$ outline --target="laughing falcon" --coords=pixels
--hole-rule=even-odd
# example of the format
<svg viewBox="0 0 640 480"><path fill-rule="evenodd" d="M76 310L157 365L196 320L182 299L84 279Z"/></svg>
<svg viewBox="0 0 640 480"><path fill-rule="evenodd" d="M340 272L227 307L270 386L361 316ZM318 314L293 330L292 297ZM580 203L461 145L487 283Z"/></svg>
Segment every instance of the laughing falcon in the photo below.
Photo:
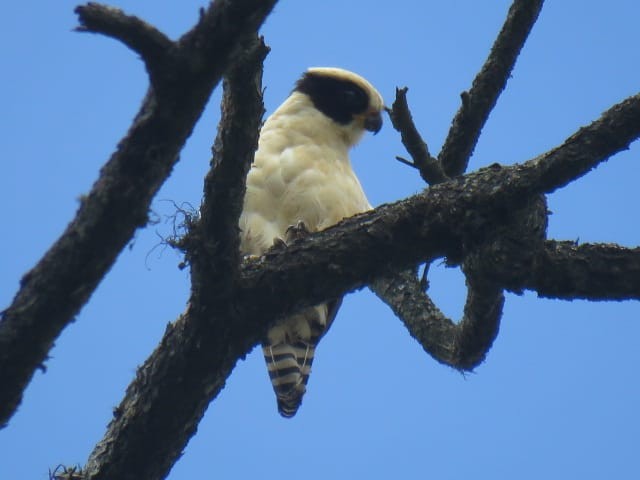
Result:
<svg viewBox="0 0 640 480"><path fill-rule="evenodd" d="M377 133L382 125L383 99L374 87L362 77L346 70L335 68L311 68L304 73L285 102L266 120L261 130L255 158L247 177L243 209L239 223L241 234L241 252L245 255L260 255L272 246L275 240L286 240L289 227L303 223L309 232L325 229L345 218L370 209L370 205L350 164L349 151L360 139L366 130ZM291 418L300 406L310 372L316 345L331 325L341 301L340 299L305 309L283 320L269 330L262 347L270 378L276 394L279 414Z"/></svg>

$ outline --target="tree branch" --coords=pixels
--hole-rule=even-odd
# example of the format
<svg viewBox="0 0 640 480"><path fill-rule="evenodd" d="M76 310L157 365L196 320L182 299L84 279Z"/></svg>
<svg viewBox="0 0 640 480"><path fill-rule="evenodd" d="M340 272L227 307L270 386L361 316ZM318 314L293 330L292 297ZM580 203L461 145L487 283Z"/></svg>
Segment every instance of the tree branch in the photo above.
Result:
<svg viewBox="0 0 640 480"><path fill-rule="evenodd" d="M462 104L455 117L438 158L446 174L450 177L459 175L466 171L469 159L475 147L482 129L500 94L504 88L518 56L543 5L543 0L515 0L510 8L505 22L484 65L474 80L470 90L461 94Z"/></svg>
<svg viewBox="0 0 640 480"><path fill-rule="evenodd" d="M628 149L630 144L640 136L640 94L636 94L615 105L605 112L598 120L587 126L580 129L561 145L538 157L540 169L534 181L537 188L541 188L544 193L550 193L564 186L585 174L615 153Z"/></svg>
<svg viewBox="0 0 640 480"><path fill-rule="evenodd" d="M396 273L391 277L379 277L369 286L393 311L403 322L412 336L418 341L426 352L439 362L461 370L471 370L483 361L497 334L504 300L501 290L492 285L488 293L486 282L480 282L477 287L469 285L467 303L462 320L456 324L444 315L423 290L412 270Z"/></svg>
<svg viewBox="0 0 640 480"><path fill-rule="evenodd" d="M393 126L401 135L401 139L404 146L412 157L413 163L408 162L400 157L396 157L399 161L417 169L424 181L428 184L436 184L447 180L448 178L443 171L440 163L435 158L430 155L426 142L422 138L415 125L407 103L406 94L408 89L405 87L401 89L396 87L396 98L389 113Z"/></svg>
<svg viewBox="0 0 640 480"><path fill-rule="evenodd" d="M574 242L546 241L543 249L536 258L534 270L521 282L522 288L534 290L542 297L565 299L611 300L640 299L640 248L627 248L613 244L586 244L578 245Z"/></svg>
<svg viewBox="0 0 640 480"><path fill-rule="evenodd" d="M109 160L88 195L84 197L76 215L65 231L33 269L22 278L20 288L12 303L2 314L0 331L0 427L5 424L20 403L22 395L36 368L42 367L55 339L83 306L136 230L147 224L147 214L152 198L169 175L178 158L178 154L203 110L211 92L228 66L240 39L257 30L277 0L216 0L187 38L207 36L208 41L201 44L186 42L180 45L174 69L167 67L162 92L150 87L142 106L129 131ZM185 70L185 62L192 67Z"/></svg>
<svg viewBox="0 0 640 480"><path fill-rule="evenodd" d="M262 100L262 63L269 50L260 38L253 36L249 40L237 63L223 81L224 95L221 105L222 115L213 149L211 167L205 179L200 221L193 224L182 245L192 269L192 305L211 298L211 291L231 290L234 286L240 261L238 220L242 211L246 177L257 149L258 136L264 111ZM214 278L220 279L217 285L210 285Z"/></svg>
<svg viewBox="0 0 640 480"><path fill-rule="evenodd" d="M269 324L265 319L278 317L360 288L387 274L390 268L409 268L427 258L444 257L460 257L467 243L482 245L485 238L492 239L491 231L502 228L494 223L505 212L497 192L504 180L502 172L487 169L461 178L475 177L463 182L457 194L450 196L433 190L450 190L452 182L431 188L428 192L345 220L336 226L310 235L289 245L284 251L270 251L258 261L244 262L241 271L241 278L234 302L241 311L240 316L246 324L241 330L252 336L252 341L257 341ZM569 292L577 293L579 298L589 298L584 292L594 292L597 284L610 293L593 299L640 299L640 284L637 280L640 249L620 249L612 245L582 246L571 256L565 255L566 244L542 243L543 250L527 252L522 264L514 265L510 255L491 255L485 262L500 261L491 272L482 271L482 281L477 282L476 288L504 287L517 293L527 288L537 288L547 284L556 297L570 298ZM411 328L412 334L429 342L425 348L440 360L458 366L455 353L448 344L438 345L428 338L435 329L451 330L446 321L438 324ZM601 281L579 281L581 271L604 276L622 275L623 279L606 288ZM501 302L489 302L483 309L491 316ZM600 252L594 266L582 265L590 262L588 251ZM568 275L561 272L551 275L551 268L573 268ZM430 315L440 316L435 306L427 305ZM531 265L531 269L518 274L520 266ZM518 208L519 195L514 192L514 207ZM555 280L545 283L544 276L550 276ZM560 280L569 282L566 287L559 285ZM408 291L406 302L416 291ZM425 333L415 334L422 328Z"/></svg>
<svg viewBox="0 0 640 480"><path fill-rule="evenodd" d="M154 65L165 62L167 54L173 46L173 42L163 33L153 26L134 16L129 16L119 9L91 2L83 6L76 7L75 11L81 24L75 31L99 33L119 40L142 57L150 71L154 69Z"/></svg>
<svg viewBox="0 0 640 480"><path fill-rule="evenodd" d="M230 354L221 342L234 330L235 305L228 300L234 287L239 263L238 246L238 219L242 206L245 175L254 156L263 109L261 86L262 62L268 51L261 41L251 38L225 79L221 119L215 144L211 170L205 179L205 192L200 221L193 225L183 245L192 268L192 294L188 311L173 325L169 325L161 344L140 369L117 410L102 441L96 446L86 466L87 479L142 478L151 480L164 478L182 452L211 400L223 388L225 380L239 357ZM250 347L242 345L242 352Z"/></svg>

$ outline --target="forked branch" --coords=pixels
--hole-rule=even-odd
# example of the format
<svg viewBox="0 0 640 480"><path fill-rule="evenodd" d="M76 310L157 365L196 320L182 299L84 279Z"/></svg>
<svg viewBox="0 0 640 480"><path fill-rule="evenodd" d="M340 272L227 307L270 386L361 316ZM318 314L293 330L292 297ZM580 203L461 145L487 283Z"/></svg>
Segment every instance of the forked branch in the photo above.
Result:
<svg viewBox="0 0 640 480"><path fill-rule="evenodd" d="M244 174L252 160L263 110L261 91L262 62L268 50L261 41L250 37L233 67L225 79L221 118L211 171L205 182L205 196L200 219L184 243L192 272L192 293L188 310L173 324L168 326L160 345L139 369L105 434L92 453L85 469L87 479L142 478L150 480L165 478L193 434L210 401L219 393L236 362L251 346L245 341L228 343L228 338L239 339L237 310L229 295L234 290L238 267L237 246L237 226L244 185Z"/></svg>
<svg viewBox="0 0 640 480"><path fill-rule="evenodd" d="M448 178L444 172L439 161L430 155L427 145L418 131L407 103L406 95L408 88L396 88L396 97L389 113L393 126L401 135L402 142L412 158L412 162L408 162L400 157L395 157L400 161L409 165L417 169L425 182L429 184L436 184L447 180Z"/></svg>
<svg viewBox="0 0 640 480"><path fill-rule="evenodd" d="M15 411L35 370L43 365L56 338L83 306L133 235L136 229L145 225L152 198L169 175L178 158L179 153L205 106L212 91L231 62L241 39L255 33L277 0L215 0L191 32L183 37L173 51L170 64L162 66L162 89L150 88L137 116L125 137L102 169L100 176L88 194L84 196L76 215L65 231L33 269L22 278L20 288L11 304L2 314L0 330L0 426L4 425ZM106 8L90 4L80 9L88 25L108 31L141 50L157 52L166 44L165 38L138 20L111 11L112 24L108 27ZM145 35L132 34L136 29L147 32L154 40L148 44L141 40ZM90 16L99 11L105 15Z"/></svg>

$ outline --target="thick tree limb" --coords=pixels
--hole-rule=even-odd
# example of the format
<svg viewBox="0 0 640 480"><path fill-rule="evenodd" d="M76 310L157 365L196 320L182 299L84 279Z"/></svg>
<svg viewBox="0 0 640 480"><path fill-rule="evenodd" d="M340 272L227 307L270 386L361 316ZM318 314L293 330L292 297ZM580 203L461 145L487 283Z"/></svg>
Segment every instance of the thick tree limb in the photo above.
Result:
<svg viewBox="0 0 640 480"><path fill-rule="evenodd" d="M515 0L510 8L505 22L497 38L485 63L473 82L471 89L461 95L462 104L455 117L438 158L446 174L450 177L460 175L465 171L482 129L501 92L504 88L518 56L543 5L543 0Z"/></svg>
<svg viewBox="0 0 640 480"><path fill-rule="evenodd" d="M640 248L627 248L612 244L586 244L578 245L574 242L546 241L542 251L536 256L534 269L526 278L519 282L522 288L536 291L539 296L559 299L622 300L632 298L640 299ZM501 275L506 281L507 275Z"/></svg>
<svg viewBox="0 0 640 480"><path fill-rule="evenodd" d="M628 149L630 144L640 136L640 94L636 94L613 106L603 114L598 120L587 126L580 129L562 144L537 158L538 169L527 171L525 175L532 174L532 185L536 190L540 189L542 193L551 193L573 181L585 174L615 153ZM522 182L528 181L523 177Z"/></svg>
<svg viewBox="0 0 640 480"><path fill-rule="evenodd" d="M0 331L0 426L6 423L21 401L22 393L37 368L42 366L55 339L85 303L136 230L147 223L147 214L151 200L170 173L178 158L178 154L204 108L211 92L229 63L240 39L257 30L275 4L275 0L218 0L213 2L191 34L185 36L172 56L173 67L165 66L161 92L151 88L128 133L101 171L100 177L83 200L75 217L61 236L33 269L22 278L20 288L12 303L2 314ZM202 44L192 41L206 37Z"/></svg>
<svg viewBox="0 0 640 480"><path fill-rule="evenodd" d="M256 340L265 327L264 318L286 314L360 288L387 274L390 268L409 268L426 259L438 257L462 258L467 244L480 245L493 237L491 232L501 227L495 223L504 212L502 190L511 192L513 209L522 208L520 191L501 185L518 183L515 177L524 168L535 168L532 164L498 170L487 169L435 187L424 193L396 203L382 206L370 212L345 220L336 226L311 235L289 245L286 250L268 253L258 261L243 263L236 302L248 324L244 331L258 330ZM549 285L547 295L554 288L558 298L570 298L569 292L577 292L580 298L590 298L589 291L594 293L597 300L623 298L640 300L640 284L637 280L640 250L603 245L576 247L579 251L571 256L556 244L544 242L538 251L522 252L525 256L524 265L530 265L532 270L518 271L510 254L492 256L491 261L504 261L489 272L483 272L484 281L518 293L527 288ZM619 275L623 278L608 288L598 281L586 282L579 279L580 271L609 275ZM553 275L556 281L546 284L544 279L554 267L573 267L574 273ZM601 256L594 267L585 266L577 270L591 248ZM595 291L595 285L600 285L610 296ZM557 278L569 282L566 286L558 285ZM615 258L608 266L605 259Z"/></svg>
<svg viewBox="0 0 640 480"><path fill-rule="evenodd" d="M186 251L187 261L191 264L192 288L196 297L202 288L204 298L211 298L211 291L231 290L234 286L240 261L238 220L242 210L246 176L254 157L264 109L262 103L262 62L269 50L257 37L249 39L247 48L224 80L224 97L222 103L222 118L213 148L212 167L205 178L200 220L192 225L182 247ZM220 283L214 287L210 283L215 277L220 277Z"/></svg>
<svg viewBox="0 0 640 480"><path fill-rule="evenodd" d="M174 325L170 325L160 346L138 371L136 380L131 384L102 441L96 446L85 468L87 479L140 478L151 480L164 478L181 454L211 400L223 387L227 375L220 372L230 372L238 358L230 356L220 343L233 328L234 306L228 299L234 287L239 263L238 246L238 218L241 212L245 177L255 151L263 109L261 88L262 62L268 51L264 44L253 37L225 79L221 118L210 171L205 180L205 190L200 220L193 224L184 244L192 271L192 294L189 309Z"/></svg>

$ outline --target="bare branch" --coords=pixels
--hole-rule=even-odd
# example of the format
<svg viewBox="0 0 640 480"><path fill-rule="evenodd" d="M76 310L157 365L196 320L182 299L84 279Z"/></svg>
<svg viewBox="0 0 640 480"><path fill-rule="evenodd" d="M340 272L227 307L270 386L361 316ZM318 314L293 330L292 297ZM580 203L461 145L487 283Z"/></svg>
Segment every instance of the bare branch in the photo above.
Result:
<svg viewBox="0 0 640 480"><path fill-rule="evenodd" d="M258 37L249 39L246 49L237 57L241 59L223 80L224 95L221 105L222 115L213 149L212 165L204 181L204 195L199 223L193 225L185 241L187 259L191 266L193 295L203 301L195 292L203 289L205 298L211 298L211 291L219 291L225 284L227 289L233 287L240 261L238 220L242 209L246 176L257 148L258 135L264 110L262 103L262 71L260 67L269 50ZM220 284L216 286L209 285L214 278L219 278ZM198 301L192 296L192 305Z"/></svg>
<svg viewBox="0 0 640 480"><path fill-rule="evenodd" d="M149 69L163 61L173 43L167 36L153 26L134 16L129 16L119 9L91 2L83 6L76 7L75 11L81 24L76 30L82 32L100 33L119 40L141 56L147 65Z"/></svg>
<svg viewBox="0 0 640 480"><path fill-rule="evenodd" d="M401 139L404 146L412 157L413 164L400 157L396 157L401 162L418 169L423 180L429 184L435 184L440 183L448 179L444 173L439 162L429 154L427 145L419 133L415 125L407 103L406 94L408 89L405 87L401 89L396 87L396 98L392 106L392 109L388 110L394 128L401 134Z"/></svg>
<svg viewBox="0 0 640 480"><path fill-rule="evenodd" d="M261 41L252 38L225 79L221 118L211 169L205 181L205 194L200 221L190 233L185 245L192 270L192 295L188 311L173 325L169 325L161 344L138 371L103 438L93 451L86 467L87 479L142 478L151 480L164 478L183 450L212 398L218 394L237 360L251 345L241 341L231 353L223 343L227 337L239 338L233 327L238 324L235 318L235 305L229 301L239 263L237 226L244 190L244 179L255 150L263 108L261 90L262 62L268 50Z"/></svg>
<svg viewBox="0 0 640 480"><path fill-rule="evenodd" d="M465 271L466 281L468 291L462 321L457 327L454 346L459 369L471 370L484 360L498 333L504 304L504 295L501 287L474 272Z"/></svg>
<svg viewBox="0 0 640 480"><path fill-rule="evenodd" d="M210 95L229 63L240 39L257 30L277 0L216 0L193 30L195 37L209 33L208 40L200 46L187 42L172 57L176 62L174 70L168 69L162 92L151 87L127 135L119 144L88 195L84 197L76 215L63 234L33 269L22 278L20 288L12 303L2 314L0 332L0 425L4 425L20 403L22 394L37 367L43 365L55 339L82 307L137 229L146 225L150 202L177 162L179 152L203 110ZM191 69L184 69L184 64L192 65Z"/></svg>
<svg viewBox="0 0 640 480"><path fill-rule="evenodd" d="M536 257L535 268L522 283L524 288L536 291L542 297L565 299L612 300L620 300L632 298L640 299L640 248L627 248L612 244L586 244L578 245L574 242L547 241L543 249Z"/></svg>
<svg viewBox="0 0 640 480"><path fill-rule="evenodd" d="M478 283L480 289L470 286L463 319L457 324L448 319L425 293L416 277L414 272L404 271L389 277L380 277L369 286L383 301L389 305L397 316L403 321L409 332L435 360L460 370L471 370L483 361L497 334L504 298L500 290L493 287L491 292L487 292L485 282ZM493 302L486 301L493 298Z"/></svg>
<svg viewBox="0 0 640 480"><path fill-rule="evenodd" d="M202 11L198 24L179 39L178 44L181 51L190 52L187 60L182 65L195 75L201 75L217 77L223 74L226 69L220 70L221 63L212 64L212 60L218 58L222 55L232 55L244 40L249 38L248 34L256 31L273 8L278 0L215 0L210 3L206 10ZM236 58L226 58L232 61Z"/></svg>
<svg viewBox="0 0 640 480"><path fill-rule="evenodd" d="M608 110L597 120L591 124L580 129L559 146L542 155L535 159L540 169L536 174L537 179L532 179L534 188L546 193L550 193L581 177L614 154L627 149L631 143L640 137L640 94L636 94L613 106Z"/></svg>
<svg viewBox="0 0 640 480"><path fill-rule="evenodd" d="M481 131L500 94L504 88L518 56L543 5L543 0L515 0L510 8L505 22L484 65L474 80L470 90L461 94L462 104L455 117L438 158L446 174L451 177L464 173Z"/></svg>

